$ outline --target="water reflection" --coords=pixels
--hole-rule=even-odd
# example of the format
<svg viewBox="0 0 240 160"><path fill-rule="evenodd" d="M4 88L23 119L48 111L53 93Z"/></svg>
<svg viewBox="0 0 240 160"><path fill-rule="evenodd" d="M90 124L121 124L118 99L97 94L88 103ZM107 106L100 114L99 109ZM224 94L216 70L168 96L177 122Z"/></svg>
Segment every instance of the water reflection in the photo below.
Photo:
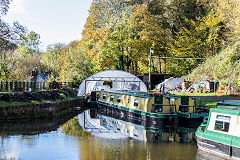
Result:
<svg viewBox="0 0 240 160"><path fill-rule="evenodd" d="M97 138L96 137L89 139L85 139L80 142L81 150L81 159L97 159L101 160L106 159L120 159L118 160L127 159L131 159L129 160L135 159L142 160L149 159L172 160L176 159L191 160L195 159L196 155L196 146L194 143L188 144L183 144L175 142L169 143L146 143L142 141L135 141L134 139L124 140L116 140Z"/></svg>
<svg viewBox="0 0 240 160"><path fill-rule="evenodd" d="M78 115L78 114L83 112L83 110L74 110L65 114L60 117L39 119L28 119L8 120L2 121L4 120L0 120L0 136L20 135L33 135L37 134L44 133L57 130L59 127L61 125L65 123L70 119Z"/></svg>
<svg viewBox="0 0 240 160"><path fill-rule="evenodd" d="M37 159L35 160L50 159L56 160L63 159L79 159L78 149L79 147L78 138L77 138L63 134L62 130L58 127L64 124L70 119L71 119L83 111L80 110L75 110L72 112L70 112L60 117L49 119L38 119L20 120L0 121L0 160L28 160Z"/></svg>
<svg viewBox="0 0 240 160"><path fill-rule="evenodd" d="M198 149L197 152L196 156L196 160L224 160L227 158L224 158L219 155L209 153L202 151Z"/></svg>
<svg viewBox="0 0 240 160"><path fill-rule="evenodd" d="M172 142L187 143L193 141L195 137L195 134L196 128L189 128L173 126L169 126L162 128L151 128L130 122L110 117L105 115L99 114L99 112L95 110L87 110L78 116L80 126L84 128L86 131L95 136L98 137L109 139L114 139L131 138L137 140L149 142L155 142L159 143L164 142Z"/></svg>
<svg viewBox="0 0 240 160"><path fill-rule="evenodd" d="M195 159L197 150L196 143L194 140L194 129L190 128L180 128L174 127L153 129L121 120L112 118L105 115L101 115L94 111L88 111L83 114L81 114L75 117L76 113L55 119L41 120L1 122L0 125L0 160L40 160L44 159L53 160L83 160L87 159L92 160L121 159L137 159L141 160L150 159L170 160L179 159ZM101 133L106 134L104 137L98 136L99 131L96 127L102 127ZM94 127L90 125L86 125L88 122L92 124L94 122L99 125ZM85 122L81 127L79 124ZM110 136L106 139L106 135ZM108 134L109 133L117 133L115 134Z"/></svg>

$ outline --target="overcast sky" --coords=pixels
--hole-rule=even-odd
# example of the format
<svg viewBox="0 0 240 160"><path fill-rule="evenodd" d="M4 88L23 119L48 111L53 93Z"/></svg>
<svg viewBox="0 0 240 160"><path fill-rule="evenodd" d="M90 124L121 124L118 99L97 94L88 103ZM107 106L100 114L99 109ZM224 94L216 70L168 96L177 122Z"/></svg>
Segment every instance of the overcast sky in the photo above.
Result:
<svg viewBox="0 0 240 160"><path fill-rule="evenodd" d="M86 21L88 15L88 11L91 5L92 0L13 0L10 6L10 9L8 13L4 18L4 20L10 23L17 20L21 24L27 27L29 31L35 31L41 35L41 49L44 50L48 44L56 43L58 42L62 42L67 44L72 41L81 39L81 34Z"/></svg>

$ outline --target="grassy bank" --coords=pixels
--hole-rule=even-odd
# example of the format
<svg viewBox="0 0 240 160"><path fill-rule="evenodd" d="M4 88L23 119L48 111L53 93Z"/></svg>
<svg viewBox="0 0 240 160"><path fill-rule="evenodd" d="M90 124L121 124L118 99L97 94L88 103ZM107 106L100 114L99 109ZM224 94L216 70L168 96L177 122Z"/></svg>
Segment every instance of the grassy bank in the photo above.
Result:
<svg viewBox="0 0 240 160"><path fill-rule="evenodd" d="M239 72L240 64L240 57L239 53L240 47L240 42L237 42L233 45L228 47L215 56L209 58L202 64L198 67L193 70L192 73L185 77L187 80L195 82L199 82L205 80L216 80L223 83L229 83L236 84L236 85L240 84L240 70Z"/></svg>
<svg viewBox="0 0 240 160"><path fill-rule="evenodd" d="M172 94L183 96L193 96L200 97L204 97L219 96L215 93L193 93L177 92L169 92ZM218 102L220 101L208 100L203 99L199 98L196 98L196 105L198 106L202 106L213 107L217 105L217 101Z"/></svg>
<svg viewBox="0 0 240 160"><path fill-rule="evenodd" d="M180 92L169 92L172 94L184 96L219 96L215 93L194 93Z"/></svg>

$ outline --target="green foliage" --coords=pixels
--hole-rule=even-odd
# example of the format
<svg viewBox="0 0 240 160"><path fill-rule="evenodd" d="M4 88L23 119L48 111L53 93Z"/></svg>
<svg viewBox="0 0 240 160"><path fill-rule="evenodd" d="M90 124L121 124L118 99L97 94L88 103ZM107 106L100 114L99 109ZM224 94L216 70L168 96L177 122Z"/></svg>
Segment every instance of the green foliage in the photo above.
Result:
<svg viewBox="0 0 240 160"><path fill-rule="evenodd" d="M0 105L1 107L13 105L20 105L29 104L26 102L18 102L12 101L10 102L0 101Z"/></svg>
<svg viewBox="0 0 240 160"><path fill-rule="evenodd" d="M60 93L59 95L61 99L67 99L67 97L64 93Z"/></svg>
<svg viewBox="0 0 240 160"><path fill-rule="evenodd" d="M32 31L26 35L22 35L20 38L20 46L24 46L30 50L30 53L38 52L39 50L39 46L41 42L40 41L40 35L37 33L33 31Z"/></svg>
<svg viewBox="0 0 240 160"><path fill-rule="evenodd" d="M209 58L203 63L198 67L194 69L192 73L190 75L186 76L187 79L192 81L197 82L204 80L216 80L227 83L231 82L236 84L239 83L240 79L240 74L239 70L240 66L240 53L239 55L240 47L240 42L237 42L233 45L228 47L215 56Z"/></svg>
<svg viewBox="0 0 240 160"><path fill-rule="evenodd" d="M87 56L92 59L96 70L114 69L118 69L128 71L136 74L140 73L140 70L146 66L148 62L147 58L150 48L160 51L163 50L165 41L163 31L158 23L158 19L152 15L148 10L148 5L143 3L142 1L126 1L122 0L117 2L103 1L98 1L97 6L95 2L90 9L90 14L87 21L84 32L83 32L85 44L87 44ZM102 16L103 14L98 14L102 11L107 11L109 12L103 13L107 16Z"/></svg>
<svg viewBox="0 0 240 160"><path fill-rule="evenodd" d="M80 82L87 78L88 77L93 74L93 69L91 61L85 57L85 51L83 47L82 46L82 42L80 41L78 42L73 42L68 45L63 51L60 56L57 63L60 64L61 64L60 69L60 80L63 81L74 82L72 81Z"/></svg>
<svg viewBox="0 0 240 160"><path fill-rule="evenodd" d="M83 33L82 40L72 42L67 46L60 43L53 44L48 46L46 52L42 54L39 51L40 35L34 32L26 33L26 28L16 22L13 27L2 21L0 15L0 80L21 80L28 77L33 67L38 67L41 72L50 72L53 80L70 81L81 81L96 72L109 69L118 69L127 71L135 74L139 74L148 72L149 59L149 53L150 49L154 50L154 56L169 57L209 58L198 70L194 70L190 77L195 80L204 79L214 79L228 81L238 81L239 77L238 73L239 59L237 43L240 33L240 23L239 19L240 11L239 2L234 0L215 0L211 1L205 0L156 0L152 1L146 0L93 0ZM172 74L179 77L189 73L200 64L203 63L203 60L163 60L153 59L153 72L162 72ZM0 12L4 15L8 11L9 0L2 0L0 3ZM231 71L235 74L232 74L225 71L232 67L237 69ZM224 62L218 59L224 57ZM220 66L213 66L210 64L217 64ZM228 45L232 45L225 50L224 50ZM18 46L11 44L20 44Z"/></svg>
<svg viewBox="0 0 240 160"><path fill-rule="evenodd" d="M57 63L57 61L59 58L63 49L67 46L66 45L61 43L56 43L54 44L48 45L45 53L43 55L42 53L41 62L44 66L46 66L48 72L52 74L50 75L55 78L59 77L60 67L61 64Z"/></svg>
<svg viewBox="0 0 240 160"><path fill-rule="evenodd" d="M78 122L78 118L76 117L74 117L74 118L70 120L66 123L61 126L63 133L74 136L83 137L92 137L90 133L86 132L83 128L81 128Z"/></svg>
<svg viewBox="0 0 240 160"><path fill-rule="evenodd" d="M34 52L29 49L25 46L20 46L20 47L16 49L14 53L8 57L9 59L8 66L9 74L9 80L24 80L30 76L31 76L31 72L34 67L38 67L39 71L41 72L43 71L43 67L40 61L40 53L38 52Z"/></svg>

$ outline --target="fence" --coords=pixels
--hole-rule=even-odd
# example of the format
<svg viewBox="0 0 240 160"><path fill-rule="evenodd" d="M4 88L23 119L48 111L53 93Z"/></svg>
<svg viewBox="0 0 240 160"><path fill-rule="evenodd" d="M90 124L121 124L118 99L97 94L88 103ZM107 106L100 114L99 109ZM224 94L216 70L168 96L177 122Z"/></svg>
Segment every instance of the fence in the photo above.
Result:
<svg viewBox="0 0 240 160"><path fill-rule="evenodd" d="M80 84L80 82L34 82L16 81L0 81L0 92L15 92L22 91L20 92L29 91L46 90L58 89L69 88L78 88Z"/></svg>

